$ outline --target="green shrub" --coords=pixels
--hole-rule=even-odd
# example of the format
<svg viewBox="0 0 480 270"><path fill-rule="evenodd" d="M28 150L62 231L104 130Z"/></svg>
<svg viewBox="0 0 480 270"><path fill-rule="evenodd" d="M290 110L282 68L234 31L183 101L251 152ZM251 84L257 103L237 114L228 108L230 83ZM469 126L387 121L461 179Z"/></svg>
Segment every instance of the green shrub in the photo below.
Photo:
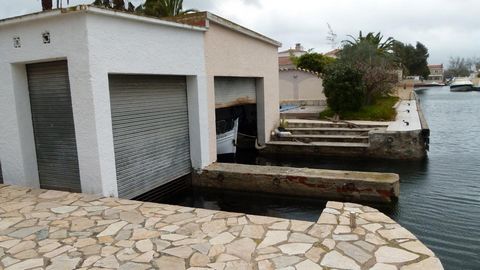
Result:
<svg viewBox="0 0 480 270"><path fill-rule="evenodd" d="M381 121L390 121L395 120L396 114L396 109L392 107L398 102L399 98L394 96L390 96L386 97L381 97L376 99L374 105L365 105L361 107L358 111L351 111L341 112L339 115L341 119L348 120L358 120ZM328 109L320 113L320 119L325 119L332 118L335 114L332 110Z"/></svg>
<svg viewBox="0 0 480 270"><path fill-rule="evenodd" d="M326 70L323 77L323 83L325 96L327 97L327 103L329 107L333 112L338 113L350 111L358 111L362 105L364 100L365 86L362 79L363 75L360 71L348 65L337 62L329 66Z"/></svg>
<svg viewBox="0 0 480 270"><path fill-rule="evenodd" d="M294 63L298 66L296 67L306 69L308 70L317 72L321 74L323 74L328 66L335 62L335 59L318 53L309 52L299 57L294 57Z"/></svg>

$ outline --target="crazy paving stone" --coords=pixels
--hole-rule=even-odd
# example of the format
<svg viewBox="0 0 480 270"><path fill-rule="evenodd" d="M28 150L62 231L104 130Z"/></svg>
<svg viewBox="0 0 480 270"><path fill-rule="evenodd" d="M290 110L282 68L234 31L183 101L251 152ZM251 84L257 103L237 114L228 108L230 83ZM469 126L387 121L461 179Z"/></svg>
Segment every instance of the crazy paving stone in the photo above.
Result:
<svg viewBox="0 0 480 270"><path fill-rule="evenodd" d="M352 259L343 255L340 253L336 251L331 251L325 255L321 261L320 265L327 267L333 268L344 269L359 270L361 269L359 265Z"/></svg>
<svg viewBox="0 0 480 270"><path fill-rule="evenodd" d="M417 259L419 255L400 249L386 246L381 246L375 253L376 260L377 262L386 263L403 263Z"/></svg>

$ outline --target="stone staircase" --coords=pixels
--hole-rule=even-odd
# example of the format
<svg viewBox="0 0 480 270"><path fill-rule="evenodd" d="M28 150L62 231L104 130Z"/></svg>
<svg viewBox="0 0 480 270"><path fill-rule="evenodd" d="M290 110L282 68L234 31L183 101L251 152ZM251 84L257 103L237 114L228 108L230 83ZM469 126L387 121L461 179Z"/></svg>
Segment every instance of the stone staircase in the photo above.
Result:
<svg viewBox="0 0 480 270"><path fill-rule="evenodd" d="M330 156L363 156L367 154L369 146L369 134L370 130L386 129L390 122L384 122L357 121L347 122L336 122L312 120L308 120L288 119L287 124L286 131L290 132L292 136L272 136L271 140L267 145L265 152L276 153L312 154Z"/></svg>

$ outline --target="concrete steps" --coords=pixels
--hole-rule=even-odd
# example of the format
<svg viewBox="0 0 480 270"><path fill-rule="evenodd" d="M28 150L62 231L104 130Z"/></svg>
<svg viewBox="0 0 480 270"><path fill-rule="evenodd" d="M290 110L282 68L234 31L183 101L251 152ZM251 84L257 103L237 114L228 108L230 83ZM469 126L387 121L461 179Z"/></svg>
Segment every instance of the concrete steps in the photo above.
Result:
<svg viewBox="0 0 480 270"><path fill-rule="evenodd" d="M375 128L387 128L391 122L385 122L363 121L356 121L340 122L336 122L317 120L316 121L310 120L287 119L288 128L370 128L368 129Z"/></svg>
<svg viewBox="0 0 480 270"><path fill-rule="evenodd" d="M266 148L262 149L262 153L280 155L285 154L306 155L329 156L343 156L347 157L358 156L366 156L368 153L369 143L345 142L318 142L318 141L307 143L296 141L277 141L271 141L267 143Z"/></svg>
<svg viewBox="0 0 480 270"><path fill-rule="evenodd" d="M359 136L363 135L368 135L368 132L372 129L366 128L332 128L328 127L326 128L322 127L318 128L289 128L291 127L285 129L288 131L292 133L292 135L355 135Z"/></svg>
<svg viewBox="0 0 480 270"><path fill-rule="evenodd" d="M285 154L289 153L302 155L306 154L330 156L366 156L370 145L369 140L369 132L372 130L386 129L389 123L365 121L352 121L353 123L308 120L286 119L287 125L285 131L290 132L292 136L273 136L265 149L261 151L266 153Z"/></svg>
<svg viewBox="0 0 480 270"><path fill-rule="evenodd" d="M280 137L275 141L294 141L306 143L315 142L345 142L360 143L364 143L368 144L369 136L353 135L317 135L303 134L298 135L293 135L290 137Z"/></svg>

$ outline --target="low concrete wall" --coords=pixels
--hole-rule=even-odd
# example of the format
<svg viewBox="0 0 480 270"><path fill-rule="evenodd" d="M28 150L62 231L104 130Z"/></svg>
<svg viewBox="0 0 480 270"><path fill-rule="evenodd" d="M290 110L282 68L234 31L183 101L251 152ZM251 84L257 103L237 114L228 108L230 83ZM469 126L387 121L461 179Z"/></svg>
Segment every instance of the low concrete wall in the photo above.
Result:
<svg viewBox="0 0 480 270"><path fill-rule="evenodd" d="M405 131L381 131L373 130L369 132L369 141L370 145L367 151L369 157L391 159L424 159L427 155L425 138L421 130Z"/></svg>
<svg viewBox="0 0 480 270"><path fill-rule="evenodd" d="M375 157L393 159L422 159L426 157L428 148L430 131L426 120L421 109L420 102L414 92L412 92L412 99L400 101L396 106L397 114L396 120L389 125L386 130L373 130L369 132L369 141L370 145L368 149L368 156Z"/></svg>
<svg viewBox="0 0 480 270"><path fill-rule="evenodd" d="M307 197L319 197L327 199L337 199L353 201L393 202L399 197L399 178L398 174L323 170L316 169L249 165L219 163L215 163L194 174L193 181L194 186L234 190L262 192Z"/></svg>
<svg viewBox="0 0 480 270"><path fill-rule="evenodd" d="M326 100L305 99L304 99L300 99L302 100L282 100L280 101L280 105L287 105L306 106L325 106L327 105Z"/></svg>

